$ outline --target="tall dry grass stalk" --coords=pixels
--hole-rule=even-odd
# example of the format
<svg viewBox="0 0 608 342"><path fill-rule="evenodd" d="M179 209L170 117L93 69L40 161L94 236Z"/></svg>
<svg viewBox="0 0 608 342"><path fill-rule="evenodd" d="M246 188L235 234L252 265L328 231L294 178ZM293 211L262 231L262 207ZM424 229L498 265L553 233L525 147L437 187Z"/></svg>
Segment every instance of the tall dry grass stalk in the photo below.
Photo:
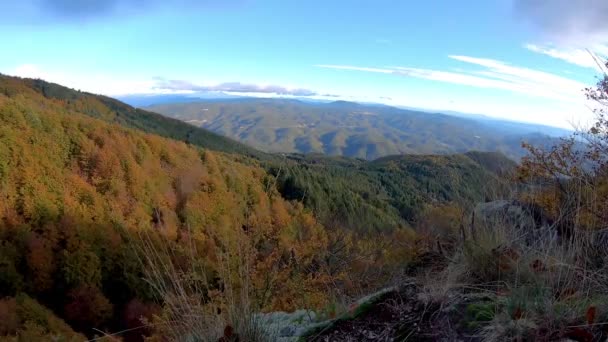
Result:
<svg viewBox="0 0 608 342"><path fill-rule="evenodd" d="M275 332L264 327L263 323L253 311L250 297L249 268L249 250L247 246L230 246L230 248L218 248L216 265L212 267L201 258L195 242L191 237L186 236L187 248L180 247L157 234L140 233L141 247L138 254L147 280L163 308L162 313L156 317L151 324L156 327L156 336L173 341L200 341L204 342L229 341L274 341Z"/></svg>

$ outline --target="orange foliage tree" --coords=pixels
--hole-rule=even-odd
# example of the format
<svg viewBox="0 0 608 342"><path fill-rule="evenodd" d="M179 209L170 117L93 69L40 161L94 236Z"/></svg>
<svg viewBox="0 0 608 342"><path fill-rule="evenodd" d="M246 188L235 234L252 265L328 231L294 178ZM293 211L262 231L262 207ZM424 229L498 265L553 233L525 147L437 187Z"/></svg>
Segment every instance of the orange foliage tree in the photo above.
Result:
<svg viewBox="0 0 608 342"><path fill-rule="evenodd" d="M578 131L570 137L562 139L561 142L549 148L538 147L524 144L530 154L523 158L519 171L520 179L531 183L537 191L533 200L545 207L556 219L561 234L565 236L572 236L577 229L602 229L608 227L608 76L604 74L595 87L586 88L587 99L593 101L596 121L590 128Z"/></svg>

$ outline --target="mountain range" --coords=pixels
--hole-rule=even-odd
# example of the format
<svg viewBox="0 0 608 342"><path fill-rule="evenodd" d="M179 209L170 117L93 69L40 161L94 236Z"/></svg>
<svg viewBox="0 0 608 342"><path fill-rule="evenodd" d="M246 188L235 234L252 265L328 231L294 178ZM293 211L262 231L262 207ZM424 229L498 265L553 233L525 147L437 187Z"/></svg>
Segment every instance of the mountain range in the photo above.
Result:
<svg viewBox="0 0 608 342"><path fill-rule="evenodd" d="M523 141L537 145L549 145L559 136L568 135L567 130L539 125L514 122L473 115L467 117L403 109L381 105L360 104L346 101L324 102L306 102L292 99L223 98L219 99L191 99L179 102L155 104L144 108L226 136L266 152L297 153L320 153L332 156L344 156L371 160L390 155L415 154L440 154L463 153L470 150L500 152L515 160L519 160L526 152L521 146Z"/></svg>

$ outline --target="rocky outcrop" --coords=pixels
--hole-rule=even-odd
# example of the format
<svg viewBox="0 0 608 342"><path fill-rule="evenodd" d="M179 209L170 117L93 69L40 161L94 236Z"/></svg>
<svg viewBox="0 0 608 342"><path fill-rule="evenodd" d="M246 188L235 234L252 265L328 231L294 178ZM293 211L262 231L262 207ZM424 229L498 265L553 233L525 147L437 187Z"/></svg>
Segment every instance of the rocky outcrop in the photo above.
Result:
<svg viewBox="0 0 608 342"><path fill-rule="evenodd" d="M263 313L257 315L256 319L263 328L272 336L274 340L281 342L292 342L299 341L310 332L323 327L327 325L329 321L321 320L313 310L298 310L290 313L281 311L277 312Z"/></svg>
<svg viewBox="0 0 608 342"><path fill-rule="evenodd" d="M310 336L329 329L337 322L354 317L360 309L374 304L387 295L392 293L396 293L398 289L395 287L388 287L358 300L349 307L349 312L343 317L327 320L320 317L313 311L309 310L299 310L290 313L284 312L274 312L258 314L256 318L266 331L273 335L274 340L282 342L292 342L310 339Z"/></svg>
<svg viewBox="0 0 608 342"><path fill-rule="evenodd" d="M558 231L555 227L554 223L544 212L539 206L512 200L497 200L489 202L477 204L471 217L471 226L473 230L480 225L491 226L504 225L521 233L526 239L526 242L532 244L539 241L552 241L558 238Z"/></svg>

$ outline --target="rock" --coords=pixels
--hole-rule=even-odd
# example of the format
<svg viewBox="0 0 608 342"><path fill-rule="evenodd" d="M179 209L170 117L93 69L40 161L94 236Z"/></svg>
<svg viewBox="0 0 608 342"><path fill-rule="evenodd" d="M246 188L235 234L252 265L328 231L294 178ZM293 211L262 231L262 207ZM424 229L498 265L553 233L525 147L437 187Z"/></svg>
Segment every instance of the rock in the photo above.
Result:
<svg viewBox="0 0 608 342"><path fill-rule="evenodd" d="M313 331L319 330L332 324L335 320L331 320L319 321L315 312L308 310L298 310L290 313L284 312L274 312L257 314L256 318L264 329L274 336L276 336L276 341L287 342L298 341L302 337L307 335ZM354 311L361 305L372 304L379 300L386 295L398 291L398 287L389 287L364 297L353 303Z"/></svg>
<svg viewBox="0 0 608 342"><path fill-rule="evenodd" d="M284 312L274 312L258 314L257 313L256 318L264 329L277 338L277 341L287 342L294 341L298 341L300 336L303 336L308 330L313 328L318 325L316 313L309 310L298 310L290 313Z"/></svg>
<svg viewBox="0 0 608 342"><path fill-rule="evenodd" d="M504 223L523 228L534 228L536 224L532 216L524 208L513 201L500 200L478 204L475 209L475 220L488 224Z"/></svg>
<svg viewBox="0 0 608 342"><path fill-rule="evenodd" d="M288 325L280 329L279 336L280 337L286 337L295 336L297 329L295 325Z"/></svg>
<svg viewBox="0 0 608 342"><path fill-rule="evenodd" d="M502 200L492 201L493 202L480 203L475 207L471 222L475 227L479 227L480 224L489 227L502 225L521 232L520 236L525 236L527 242L531 244L543 242L555 241L557 238L557 231L554 226L552 220L543 212L542 208L535 205L521 203L517 201Z"/></svg>

